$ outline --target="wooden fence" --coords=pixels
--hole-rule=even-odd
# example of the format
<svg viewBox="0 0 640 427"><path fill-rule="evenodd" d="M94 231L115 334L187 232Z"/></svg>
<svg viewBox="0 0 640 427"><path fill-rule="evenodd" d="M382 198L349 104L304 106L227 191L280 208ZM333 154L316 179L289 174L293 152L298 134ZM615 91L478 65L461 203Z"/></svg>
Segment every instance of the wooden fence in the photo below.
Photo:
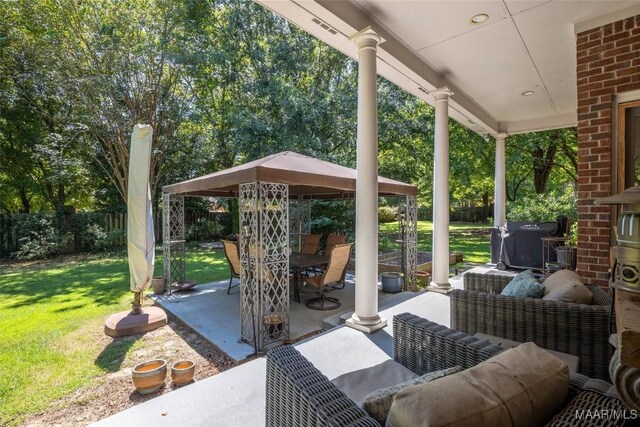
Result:
<svg viewBox="0 0 640 427"><path fill-rule="evenodd" d="M126 243L127 215L123 212L107 213L88 212L66 215L60 219L53 214L34 213L30 214L0 214L0 256L5 257L16 251L20 248L20 240L30 234L30 230L37 229L34 223L41 219L46 221L63 234L70 234L70 238L63 252L78 252L92 250L93 239L87 230L90 225L95 224L99 226L101 231L105 233L108 244L113 247L124 247ZM187 240L196 241L210 240L219 236L231 234L231 215L227 213L200 211L186 211L185 216L185 227ZM162 212L157 210L154 214L154 231L156 242L162 242Z"/></svg>

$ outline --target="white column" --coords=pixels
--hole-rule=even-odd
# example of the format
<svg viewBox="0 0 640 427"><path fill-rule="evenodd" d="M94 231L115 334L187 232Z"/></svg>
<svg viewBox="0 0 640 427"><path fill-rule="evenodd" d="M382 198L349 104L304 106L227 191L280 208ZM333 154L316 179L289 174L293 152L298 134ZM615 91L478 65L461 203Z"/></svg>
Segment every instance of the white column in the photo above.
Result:
<svg viewBox="0 0 640 427"><path fill-rule="evenodd" d="M433 213L432 270L433 285L439 289L450 289L449 276L449 161L448 100L452 93L447 87L430 92L435 98L435 135L434 168Z"/></svg>
<svg viewBox="0 0 640 427"><path fill-rule="evenodd" d="M378 197L378 132L377 109L377 81L376 59L377 45L382 42L380 36L368 27L352 37L358 48L358 104L357 127L357 171L356 194L356 268L355 313L346 323L351 327L369 333L384 327L386 323L378 314L378 277L377 266L378 244L378 224L377 219Z"/></svg>
<svg viewBox="0 0 640 427"><path fill-rule="evenodd" d="M506 219L506 183L505 146L506 133L500 133L495 135L496 141L495 168L494 189L494 226L504 226Z"/></svg>

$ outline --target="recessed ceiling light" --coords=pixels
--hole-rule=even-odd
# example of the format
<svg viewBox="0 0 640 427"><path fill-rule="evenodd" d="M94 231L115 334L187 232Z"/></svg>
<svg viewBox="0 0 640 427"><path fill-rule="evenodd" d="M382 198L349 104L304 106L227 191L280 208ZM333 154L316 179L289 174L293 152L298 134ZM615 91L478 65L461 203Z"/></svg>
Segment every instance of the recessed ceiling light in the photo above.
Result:
<svg viewBox="0 0 640 427"><path fill-rule="evenodd" d="M521 93L522 96L529 96L534 94L535 92L531 90L529 90Z"/></svg>
<svg viewBox="0 0 640 427"><path fill-rule="evenodd" d="M481 14L477 14L472 17L471 16L470 22L473 24L480 24L484 23L489 20L489 15L484 13L479 13Z"/></svg>

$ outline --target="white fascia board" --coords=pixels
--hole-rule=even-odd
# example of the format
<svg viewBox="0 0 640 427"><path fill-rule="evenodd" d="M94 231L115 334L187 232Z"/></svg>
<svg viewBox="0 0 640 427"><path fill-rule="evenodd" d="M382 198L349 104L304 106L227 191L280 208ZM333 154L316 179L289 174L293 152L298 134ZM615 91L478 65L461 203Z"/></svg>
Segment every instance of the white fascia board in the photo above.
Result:
<svg viewBox="0 0 640 427"><path fill-rule="evenodd" d="M428 92L441 87L448 87L453 93L449 103L451 117L466 127L477 133L494 135L500 131L498 121L489 114L459 88L442 77L420 57L408 48L392 34L365 15L362 11L348 1L276 0L253 0L350 57L357 60L357 49L349 37L370 25L385 41L378 48L378 73L403 89L431 105L435 104L433 97L419 90L420 86ZM334 34L312 21L314 17L335 30Z"/></svg>
<svg viewBox="0 0 640 427"><path fill-rule="evenodd" d="M509 135L543 131L547 130L564 128L577 126L577 112L571 112L558 115L527 120L508 122L507 123L501 122L500 126L501 132L509 133Z"/></svg>
<svg viewBox="0 0 640 427"><path fill-rule="evenodd" d="M574 23L574 32L577 34L628 18L632 18L640 14L640 3L600 16Z"/></svg>

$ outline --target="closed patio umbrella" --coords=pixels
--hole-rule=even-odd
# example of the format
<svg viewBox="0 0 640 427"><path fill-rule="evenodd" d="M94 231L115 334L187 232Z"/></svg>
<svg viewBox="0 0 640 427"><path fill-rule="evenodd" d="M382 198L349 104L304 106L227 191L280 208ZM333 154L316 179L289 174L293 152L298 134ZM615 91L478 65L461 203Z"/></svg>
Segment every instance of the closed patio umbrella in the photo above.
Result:
<svg viewBox="0 0 640 427"><path fill-rule="evenodd" d="M154 250L155 242L152 211L151 197L149 185L149 169L151 154L153 130L151 126L138 124L134 127L131 142L129 165L127 208L127 237L128 259L130 274L130 290L135 293L133 308L133 313L141 313L141 294L150 286L154 269Z"/></svg>
<svg viewBox="0 0 640 427"><path fill-rule="evenodd" d="M149 307L142 310L142 293L151 285L154 269L154 247L155 243L149 177L153 130L151 126L138 124L134 128L131 141L129 164L127 207L127 243L130 278L130 289L134 294L133 310L114 314L107 318L105 325L105 334L114 337L135 334L150 331L166 324L167 320L166 314L160 307Z"/></svg>

